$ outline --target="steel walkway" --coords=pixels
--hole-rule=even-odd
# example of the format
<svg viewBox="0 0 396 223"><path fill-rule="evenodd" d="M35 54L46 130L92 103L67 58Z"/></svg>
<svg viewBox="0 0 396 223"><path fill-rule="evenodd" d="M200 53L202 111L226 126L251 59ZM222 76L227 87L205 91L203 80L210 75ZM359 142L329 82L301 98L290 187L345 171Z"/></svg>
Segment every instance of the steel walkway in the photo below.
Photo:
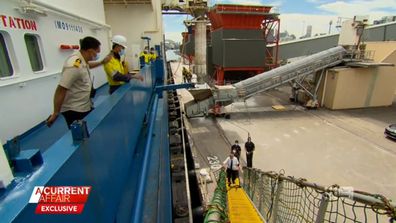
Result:
<svg viewBox="0 0 396 223"><path fill-rule="evenodd" d="M227 186L228 211L229 219L231 223L260 223L264 222L255 208L253 204L246 193L243 188L239 186L239 179L236 179L236 185Z"/></svg>

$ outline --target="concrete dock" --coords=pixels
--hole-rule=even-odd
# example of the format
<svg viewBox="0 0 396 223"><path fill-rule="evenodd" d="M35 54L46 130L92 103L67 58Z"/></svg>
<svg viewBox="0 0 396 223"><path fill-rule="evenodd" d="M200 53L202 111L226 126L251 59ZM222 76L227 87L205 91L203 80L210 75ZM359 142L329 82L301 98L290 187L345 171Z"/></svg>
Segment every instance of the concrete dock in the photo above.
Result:
<svg viewBox="0 0 396 223"><path fill-rule="evenodd" d="M390 107L335 111L331 111L326 109L308 110L300 106L291 105L285 97L289 97L285 89L281 89L255 96L247 101L247 106L242 103L234 104L230 107L231 119L218 119L218 122L228 138L235 139L245 142L249 131L256 148L253 160L253 166L266 171L278 171L282 169L289 175L304 178L311 182L327 186L335 184L342 186L350 186L358 190L382 194L390 198L396 198L396 146L396 142L386 138L383 133L385 127L392 123L396 122L396 102ZM287 109L280 111L274 111L271 106L276 104L283 104Z"/></svg>

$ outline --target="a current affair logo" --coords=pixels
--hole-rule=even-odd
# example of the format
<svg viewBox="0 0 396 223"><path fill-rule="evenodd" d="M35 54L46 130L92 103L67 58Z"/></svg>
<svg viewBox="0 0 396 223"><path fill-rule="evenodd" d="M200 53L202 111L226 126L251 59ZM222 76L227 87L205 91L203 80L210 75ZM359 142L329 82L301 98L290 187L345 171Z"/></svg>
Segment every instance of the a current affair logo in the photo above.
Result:
<svg viewBox="0 0 396 223"><path fill-rule="evenodd" d="M40 186L36 186L33 191L29 201L29 203L36 203L38 204L35 211L36 214L81 214L83 210L88 197L91 190L91 186L52 186L48 187Z"/></svg>

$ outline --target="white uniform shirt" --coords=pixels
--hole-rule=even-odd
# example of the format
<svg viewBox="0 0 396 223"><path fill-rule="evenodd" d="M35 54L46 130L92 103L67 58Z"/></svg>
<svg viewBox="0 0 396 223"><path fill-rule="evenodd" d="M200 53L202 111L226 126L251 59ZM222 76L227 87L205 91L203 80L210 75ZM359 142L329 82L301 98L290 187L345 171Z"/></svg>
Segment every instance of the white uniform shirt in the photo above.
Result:
<svg viewBox="0 0 396 223"><path fill-rule="evenodd" d="M227 169L231 169L232 167L232 170L238 170L239 166L239 162L237 158L234 156L232 160L230 159L232 158L228 157L227 158L223 163L227 168Z"/></svg>
<svg viewBox="0 0 396 223"><path fill-rule="evenodd" d="M80 112L86 112L90 110L94 106L90 98L92 83L90 76L89 67L79 51L77 51L67 58L63 67L62 74L59 85L67 89L66 95L63 103L61 108L61 112L69 111L70 110Z"/></svg>

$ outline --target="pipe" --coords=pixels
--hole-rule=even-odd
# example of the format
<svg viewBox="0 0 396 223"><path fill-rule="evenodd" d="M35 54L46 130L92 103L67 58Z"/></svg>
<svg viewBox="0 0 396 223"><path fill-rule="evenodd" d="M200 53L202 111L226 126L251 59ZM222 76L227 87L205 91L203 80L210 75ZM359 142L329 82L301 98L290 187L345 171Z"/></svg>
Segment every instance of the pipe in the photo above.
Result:
<svg viewBox="0 0 396 223"><path fill-rule="evenodd" d="M148 136L145 147L142 168L142 172L140 177L137 191L137 195L136 204L133 212L133 216L130 222L133 223L141 223L142 214L143 208L144 195L147 181L147 176L149 164L149 157L151 152L151 148L153 132L158 106L159 97L156 93L155 96L153 104L152 111L150 115L150 122L148 132Z"/></svg>
<svg viewBox="0 0 396 223"><path fill-rule="evenodd" d="M182 141L183 150L184 160L185 177L186 183L186 189L188 205L189 217L189 222L193 222L193 218L191 200L191 193L190 188L189 177L187 161L187 157L186 148L185 143L186 145L185 138L184 122L182 114L181 117ZM182 112L181 108L179 108L180 112Z"/></svg>

